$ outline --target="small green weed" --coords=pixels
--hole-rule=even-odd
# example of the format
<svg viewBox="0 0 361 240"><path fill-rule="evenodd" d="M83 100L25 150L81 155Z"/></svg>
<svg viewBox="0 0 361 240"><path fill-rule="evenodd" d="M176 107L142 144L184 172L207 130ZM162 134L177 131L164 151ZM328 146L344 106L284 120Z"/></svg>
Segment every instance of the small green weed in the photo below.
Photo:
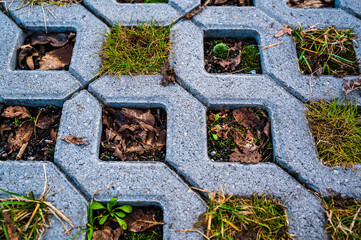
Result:
<svg viewBox="0 0 361 240"><path fill-rule="evenodd" d="M115 75L147 75L161 73L161 67L171 58L170 54L171 50L171 43L169 38L171 26L165 27L157 27L153 21L151 24L143 24L139 26L123 27L120 25L112 28L110 33L108 33L102 48L102 57L103 61L99 71L101 73Z"/></svg>
<svg viewBox="0 0 361 240"><path fill-rule="evenodd" d="M202 215L202 219L201 222L204 227L206 237L210 239L220 239L241 239L242 236L248 239L293 239L288 230L288 219L286 213L285 207L281 204L279 200L268 198L265 194L261 196L254 194L251 198L227 196L222 192L215 193L206 191L209 195L209 202L208 211Z"/></svg>
<svg viewBox="0 0 361 240"><path fill-rule="evenodd" d="M301 26L293 30L293 35L296 46L297 53L299 58L298 62L300 70L303 74L328 75L344 76L347 75L358 75L358 61L352 44L357 38L355 33L352 33L353 29L349 28L345 30L337 29L334 27L329 27L325 29L319 29L313 28L306 30Z"/></svg>
<svg viewBox="0 0 361 240"><path fill-rule="evenodd" d="M323 100L310 102L307 106L306 116L308 120L310 129L313 136L320 160L320 161L326 165L333 166L352 167L357 163L361 163L361 116L357 109L357 105L350 102L344 102L339 99L332 101Z"/></svg>
<svg viewBox="0 0 361 240"><path fill-rule="evenodd" d="M19 123L19 119L18 118L14 118L13 125L17 126Z"/></svg>
<svg viewBox="0 0 361 240"><path fill-rule="evenodd" d="M223 58L223 59L227 57L228 53L229 46L227 46L227 45L223 43L218 43L220 44L215 45L213 49L213 52L216 57Z"/></svg>
<svg viewBox="0 0 361 240"><path fill-rule="evenodd" d="M357 240L361 239L361 202L354 199L344 199L336 197L332 197L328 200L323 200L323 205L326 211L327 221L325 228L326 231L332 240L348 239L352 239Z"/></svg>

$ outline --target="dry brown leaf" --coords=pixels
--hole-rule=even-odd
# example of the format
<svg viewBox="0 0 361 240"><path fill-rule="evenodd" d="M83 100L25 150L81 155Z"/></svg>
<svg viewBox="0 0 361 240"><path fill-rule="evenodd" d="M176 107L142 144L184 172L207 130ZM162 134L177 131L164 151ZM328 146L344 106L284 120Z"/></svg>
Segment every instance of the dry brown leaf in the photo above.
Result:
<svg viewBox="0 0 361 240"><path fill-rule="evenodd" d="M223 4L227 2L229 0L215 0L214 3L215 4Z"/></svg>
<svg viewBox="0 0 361 240"><path fill-rule="evenodd" d="M30 139L32 135L34 127L34 123L31 121L25 121L16 129L15 134L15 136L12 132L9 136L8 141L8 145L11 150L15 151L19 149L23 146L23 144L27 143Z"/></svg>
<svg viewBox="0 0 361 240"><path fill-rule="evenodd" d="M56 119L60 117L60 115L51 115L50 117L46 116L43 112L43 114L41 114L37 121L36 126L37 127L41 129L45 129L49 128L50 125L54 123Z"/></svg>
<svg viewBox="0 0 361 240"><path fill-rule="evenodd" d="M3 125L0 125L0 136L3 136L4 131L10 131L12 129L9 125L5 124L1 124Z"/></svg>
<svg viewBox="0 0 361 240"><path fill-rule="evenodd" d="M78 137L73 135L69 135L69 136L59 138L69 143L73 143L77 145L84 145L87 143L82 140L84 138L82 137Z"/></svg>
<svg viewBox="0 0 361 240"><path fill-rule="evenodd" d="M56 142L57 134L57 132L52 128L50 131L50 136L54 144Z"/></svg>
<svg viewBox="0 0 361 240"><path fill-rule="evenodd" d="M9 240L18 240L18 236L15 224L14 223L11 218L11 214L7 211L3 211L4 221L5 226L7 231L8 237Z"/></svg>
<svg viewBox="0 0 361 240"><path fill-rule="evenodd" d="M164 223L162 222L157 222L155 218L156 212L156 210L152 209L148 209L144 210L140 209L134 209L131 213L126 215L126 217L122 219L127 223L128 229L129 231L134 232L142 232L154 226L160 225L164 225Z"/></svg>
<svg viewBox="0 0 361 240"><path fill-rule="evenodd" d="M126 108L122 108L120 111L121 114L127 119L133 123L138 123L143 122L152 126L156 125L155 124L155 119L153 115L150 110L151 109L136 109Z"/></svg>
<svg viewBox="0 0 361 240"><path fill-rule="evenodd" d="M44 56L43 56L39 62L40 68L37 70L56 70L64 68L66 66L70 65L72 54L73 48L72 44L66 44L65 46L54 50L49 52Z"/></svg>
<svg viewBox="0 0 361 240"><path fill-rule="evenodd" d="M75 37L75 34L73 33L53 33L47 34L43 32L39 31L35 32L31 35L31 44L32 46L40 44L42 45L47 44L49 44L54 47L61 47L68 43L69 41Z"/></svg>
<svg viewBox="0 0 361 240"><path fill-rule="evenodd" d="M21 46L20 46L17 51L18 55L18 65L20 66L22 65L22 61L25 59L26 59L27 56L31 56L35 51L35 49L29 44Z"/></svg>
<svg viewBox="0 0 361 240"><path fill-rule="evenodd" d="M289 26L283 26L281 30L274 35L274 37L276 37L277 38L282 36L286 34L292 35L292 31L293 31L291 27Z"/></svg>
<svg viewBox="0 0 361 240"><path fill-rule="evenodd" d="M92 236L92 240L119 240L119 237L124 234L124 231L121 226L114 230L113 231L111 227L107 226L104 227L104 228L100 230L94 231Z"/></svg>
<svg viewBox="0 0 361 240"><path fill-rule="evenodd" d="M31 116L27 108L20 106L10 106L6 108L5 108L2 114L1 115L2 117L11 118L16 118L21 119L30 118Z"/></svg>
<svg viewBox="0 0 361 240"><path fill-rule="evenodd" d="M353 80L346 80L345 78L342 87L342 91L344 92L346 96L350 93L356 90L361 90L361 77L358 78Z"/></svg>

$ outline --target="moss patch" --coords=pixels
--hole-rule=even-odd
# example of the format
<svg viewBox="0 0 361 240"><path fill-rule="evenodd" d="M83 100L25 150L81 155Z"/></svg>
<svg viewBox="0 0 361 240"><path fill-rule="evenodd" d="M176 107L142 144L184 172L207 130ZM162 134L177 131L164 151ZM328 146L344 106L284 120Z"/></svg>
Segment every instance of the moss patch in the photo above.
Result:
<svg viewBox="0 0 361 240"><path fill-rule="evenodd" d="M115 75L119 76L124 74L131 75L149 75L161 73L161 68L170 58L171 43L169 39L170 31L170 27L157 27L154 22L151 24L143 24L139 26L123 27L120 25L112 28L110 33L108 33L102 48L102 57L103 61L99 71L101 73Z"/></svg>
<svg viewBox="0 0 361 240"><path fill-rule="evenodd" d="M309 123L309 125L318 153L321 162L329 166L353 167L354 164L361 163L361 117L360 112L358 112L357 106L351 103L345 103L338 99L333 101L327 101L323 100L310 102L307 106L306 116Z"/></svg>

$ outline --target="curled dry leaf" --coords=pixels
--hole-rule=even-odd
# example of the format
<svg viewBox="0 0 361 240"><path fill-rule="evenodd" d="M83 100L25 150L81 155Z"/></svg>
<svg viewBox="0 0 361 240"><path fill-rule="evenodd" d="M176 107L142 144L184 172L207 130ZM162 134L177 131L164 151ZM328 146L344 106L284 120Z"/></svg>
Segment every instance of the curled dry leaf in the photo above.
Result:
<svg viewBox="0 0 361 240"><path fill-rule="evenodd" d="M356 90L361 90L361 76L357 78L352 80L347 80L345 79L342 86L342 90L346 96L350 93Z"/></svg>
<svg viewBox="0 0 361 240"><path fill-rule="evenodd" d="M114 230L111 227L107 226L100 230L94 231L92 236L92 240L119 240L120 236L124 234L124 229L123 231L122 227L119 227Z"/></svg>
<svg viewBox="0 0 361 240"><path fill-rule="evenodd" d="M84 138L82 137L78 137L73 135L69 135L69 136L59 138L67 142L68 143L73 143L77 145L83 145L87 144L82 140Z"/></svg>
<svg viewBox="0 0 361 240"><path fill-rule="evenodd" d="M291 27L289 26L283 26L281 30L274 35L274 37L276 37L277 38L282 36L286 34L292 35L292 31L293 31Z"/></svg>
<svg viewBox="0 0 361 240"><path fill-rule="evenodd" d="M34 46L39 44L43 45L45 44L49 44L54 47L61 47L68 43L69 41L75 38L75 33L53 33L47 34L43 32L39 31L32 33L31 37L31 45Z"/></svg>
<svg viewBox="0 0 361 240"><path fill-rule="evenodd" d="M36 127L37 127L41 129L45 129L49 128L50 125L54 123L56 119L60 117L60 115L51 115L50 117L46 115L43 113L41 113L36 123Z"/></svg>
<svg viewBox="0 0 361 240"><path fill-rule="evenodd" d="M8 147L13 151L15 151L21 148L23 145L24 144L28 143L32 135L34 127L34 123L31 121L25 121L16 129L15 134L13 133L10 134L8 140Z"/></svg>
<svg viewBox="0 0 361 240"><path fill-rule="evenodd" d="M31 116L27 108L20 106L10 106L6 108L5 108L2 114L1 115L2 117L11 118L16 118L21 119L30 118Z"/></svg>
<svg viewBox="0 0 361 240"><path fill-rule="evenodd" d="M39 62L40 66L38 70L55 70L64 68L66 66L70 65L72 54L73 49L73 45L69 44L64 45L66 46L51 51L44 56L43 56Z"/></svg>
<svg viewBox="0 0 361 240"><path fill-rule="evenodd" d="M126 216L123 220L127 223L128 229L129 231L134 232L142 232L152 227L159 225L163 225L166 223L156 221L156 210L151 208L149 209L134 209L131 213L126 215Z"/></svg>

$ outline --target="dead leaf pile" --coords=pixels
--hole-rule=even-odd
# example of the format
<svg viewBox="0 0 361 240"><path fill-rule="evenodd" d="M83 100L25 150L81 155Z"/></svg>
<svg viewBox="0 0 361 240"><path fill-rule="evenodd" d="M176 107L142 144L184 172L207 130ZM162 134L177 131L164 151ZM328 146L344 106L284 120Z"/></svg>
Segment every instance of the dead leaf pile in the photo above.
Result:
<svg viewBox="0 0 361 240"><path fill-rule="evenodd" d="M212 159L225 161L227 159L232 162L253 163L270 160L272 155L272 150L270 146L271 137L270 130L270 122L266 113L260 109L255 110L251 108L242 108L231 111L227 110L215 113L211 111L207 120L209 144L208 150ZM212 152L218 152L220 156L212 156Z"/></svg>
<svg viewBox="0 0 361 240"><path fill-rule="evenodd" d="M9 159L21 159L26 152L26 159L31 160L35 159L44 160L52 160L53 156L52 155L56 141L57 130L56 129L59 123L60 111L59 109L53 107L39 108L37 111L32 109L33 117L28 108L19 106L9 106L4 109L0 119L1 124L0 127L0 138L1 136L0 145L0 159L4 160Z"/></svg>
<svg viewBox="0 0 361 240"><path fill-rule="evenodd" d="M361 76L357 78L352 80L347 80L345 79L343 84L342 86L342 90L346 96L350 93L356 90L360 90L361 93Z"/></svg>
<svg viewBox="0 0 361 240"><path fill-rule="evenodd" d="M330 8L334 7L334 0L288 0L287 3L291 8Z"/></svg>
<svg viewBox="0 0 361 240"><path fill-rule="evenodd" d="M104 225L99 227L101 229L94 232L92 236L92 240L113 240L128 239L127 236L129 232L139 233L147 230L154 227L164 225L165 223L158 220L162 218L161 217L157 208L149 207L144 208L138 207L139 208L134 208L132 212L126 215L123 219L127 224L127 230L125 231L119 226L117 220L113 218L108 218Z"/></svg>
<svg viewBox="0 0 361 240"><path fill-rule="evenodd" d="M22 70L60 70L65 68L70 65L76 35L72 32L68 33L49 33L47 34L43 32L37 31L32 34L25 40L25 44L19 47L18 52L18 68Z"/></svg>
<svg viewBox="0 0 361 240"><path fill-rule="evenodd" d="M165 152L166 138L165 121L162 117L161 110L157 108L157 112L154 116L150 110L125 108L118 110L109 107L103 108L103 121L104 129L101 145L106 151L114 152L114 155L123 161L128 160L138 160L145 159L145 160L162 158ZM104 155L108 155L103 152L101 159L106 160L110 159L103 159Z"/></svg>

